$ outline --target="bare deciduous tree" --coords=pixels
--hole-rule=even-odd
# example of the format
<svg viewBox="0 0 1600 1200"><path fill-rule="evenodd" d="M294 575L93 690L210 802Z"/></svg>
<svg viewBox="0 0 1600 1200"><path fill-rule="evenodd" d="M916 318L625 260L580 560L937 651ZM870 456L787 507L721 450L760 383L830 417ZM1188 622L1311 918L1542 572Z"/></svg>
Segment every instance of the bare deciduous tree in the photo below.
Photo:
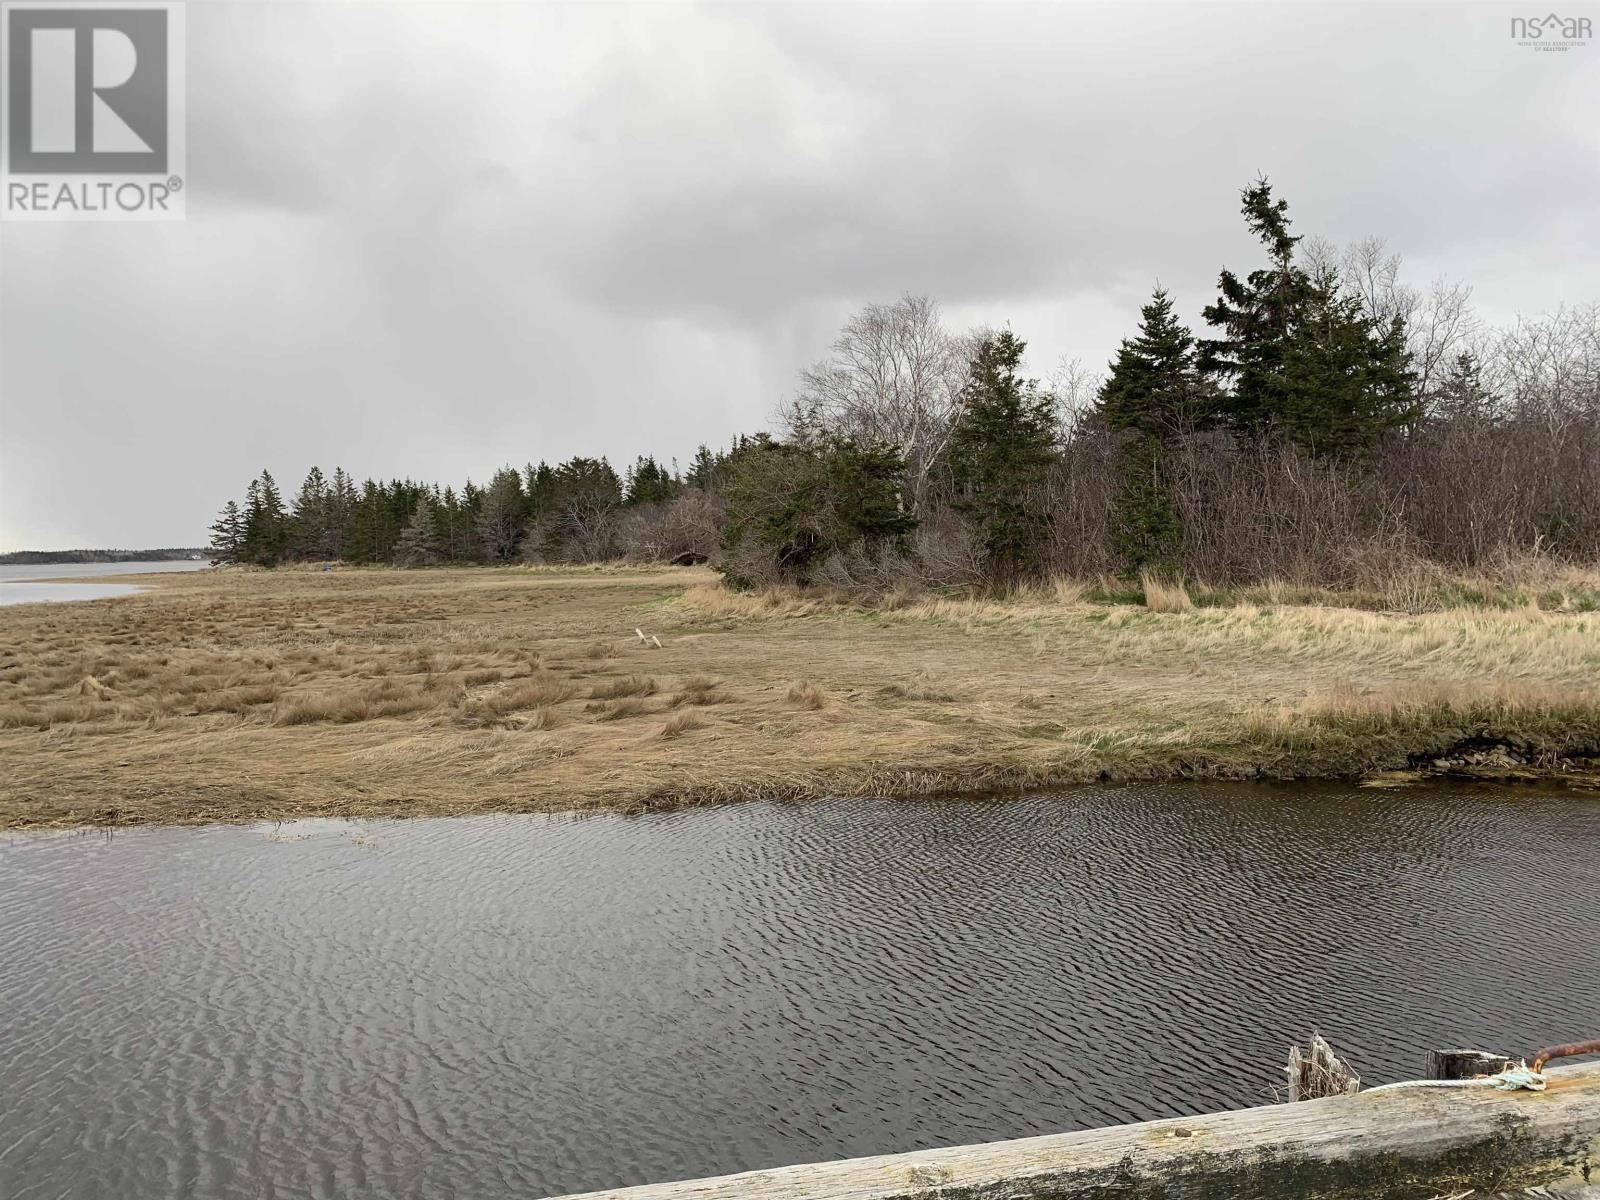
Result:
<svg viewBox="0 0 1600 1200"><path fill-rule="evenodd" d="M1425 291L1401 280L1402 255L1389 250L1383 238L1368 237L1341 249L1325 238L1308 238L1300 250L1312 275L1337 279L1342 291L1359 299L1365 313L1382 327L1398 316L1405 324L1407 346L1417 378L1417 393L1425 399L1430 396L1458 354L1468 349L1483 327L1471 304L1471 286L1441 277L1433 281Z"/></svg>
<svg viewBox="0 0 1600 1200"><path fill-rule="evenodd" d="M919 513L927 494L930 473L946 448L960 411L962 391L972 350L971 339L951 334L942 324L938 304L926 297L906 295L892 304L871 304L850 318L834 342L831 357L802 372L799 394L778 414L789 435L802 441L819 433L850 437L864 444L895 447L907 463L908 508Z"/></svg>
<svg viewBox="0 0 1600 1200"><path fill-rule="evenodd" d="M1490 339L1484 352L1486 381L1514 412L1540 412L1551 422L1600 415L1600 302L1558 309L1553 313L1530 318L1520 316L1514 324Z"/></svg>
<svg viewBox="0 0 1600 1200"><path fill-rule="evenodd" d="M1092 370L1085 365L1081 359L1062 355L1049 379L1050 389L1056 398L1059 419L1064 433L1069 436L1096 406L1105 378L1104 372Z"/></svg>

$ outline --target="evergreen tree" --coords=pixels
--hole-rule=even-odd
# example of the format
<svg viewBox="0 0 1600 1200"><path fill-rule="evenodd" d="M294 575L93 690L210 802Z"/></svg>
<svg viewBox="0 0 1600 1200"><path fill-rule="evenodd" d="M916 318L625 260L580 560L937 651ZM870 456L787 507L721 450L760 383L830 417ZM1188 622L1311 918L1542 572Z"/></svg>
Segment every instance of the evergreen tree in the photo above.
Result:
<svg viewBox="0 0 1600 1200"><path fill-rule="evenodd" d="M761 577L769 571L787 582L807 583L812 567L826 556L827 542L821 462L811 448L776 442L764 433L728 455L726 466L728 518L725 536L733 565L748 553L753 567L747 573L735 565L730 577L736 586L748 586L767 581Z"/></svg>
<svg viewBox="0 0 1600 1200"><path fill-rule="evenodd" d="M308 473L292 505L290 535L291 549L297 556L307 558L323 558L329 554L328 521L329 489L320 468L313 466Z"/></svg>
<svg viewBox="0 0 1600 1200"><path fill-rule="evenodd" d="M592 502L612 506L621 505L623 498L623 483L605 457L597 459L577 456L562 464L554 470L552 489L555 502L559 505L581 496Z"/></svg>
<svg viewBox="0 0 1600 1200"><path fill-rule="evenodd" d="M492 478L476 520L477 530L492 561L506 562L513 558L526 527L528 514L520 473L508 467L497 471Z"/></svg>
<svg viewBox="0 0 1600 1200"><path fill-rule="evenodd" d="M365 481L352 513L349 558L358 562L375 563L387 561L390 557L399 532L399 524L391 508L389 488L370 479Z"/></svg>
<svg viewBox="0 0 1600 1200"><path fill-rule="evenodd" d="M624 502L624 484L606 459L577 456L555 468L541 481L542 501L538 513L538 529L541 554L549 558L581 560L605 557L613 553L617 525L616 512Z"/></svg>
<svg viewBox="0 0 1600 1200"><path fill-rule="evenodd" d="M1314 278L1299 328L1285 356L1283 376L1284 428L1288 439L1317 454L1348 457L1365 454L1389 434L1414 422L1419 414L1403 321L1397 316L1384 326L1367 316L1358 297L1342 295L1336 280Z"/></svg>
<svg viewBox="0 0 1600 1200"><path fill-rule="evenodd" d="M1288 202L1272 199L1270 184L1262 178L1243 193L1243 211L1247 226L1267 250L1271 266L1251 272L1243 283L1227 268L1219 276L1220 298L1202 312L1208 323L1221 329L1224 336L1200 342L1202 369L1232 386L1223 411L1230 426L1253 433L1266 432L1279 422L1286 405L1282 402L1283 364L1309 289L1309 279L1294 264L1295 249L1301 238L1289 234Z"/></svg>
<svg viewBox="0 0 1600 1200"><path fill-rule="evenodd" d="M661 503L672 499L682 486L669 470L657 463L653 456L640 456L628 471L624 487L624 504L630 507L649 503Z"/></svg>
<svg viewBox="0 0 1600 1200"><path fill-rule="evenodd" d="M714 453L703 443L698 448L685 477L685 485L707 491L716 490L720 482L721 468L725 460L722 456Z"/></svg>
<svg viewBox="0 0 1600 1200"><path fill-rule="evenodd" d="M244 538L245 522L238 501L229 500L222 509L217 520L210 528L212 537L208 548L215 563L234 563L240 561Z"/></svg>
<svg viewBox="0 0 1600 1200"><path fill-rule="evenodd" d="M1252 272L1242 283L1230 270L1221 271L1218 301L1204 310L1205 318L1222 336L1201 342L1201 368L1230 386L1221 405L1226 423L1240 433L1286 439L1319 454L1340 455L1364 452L1388 433L1414 419L1416 411L1403 323L1398 317L1382 326L1366 314L1357 298L1344 296L1331 273L1315 279L1294 261L1298 237L1290 234L1287 202L1273 199L1270 184L1263 179L1243 192L1245 222L1266 248L1270 266Z"/></svg>
<svg viewBox="0 0 1600 1200"><path fill-rule="evenodd" d="M1149 567L1170 569L1180 551L1181 527L1173 501L1167 465L1171 443L1179 434L1204 428L1214 417L1217 390L1198 373L1194 337L1175 317L1170 297L1159 287L1143 308L1138 336L1123 340L1099 397L1099 407L1110 429L1122 435L1119 446L1119 488L1116 499L1116 544L1130 573Z"/></svg>
<svg viewBox="0 0 1600 1200"><path fill-rule="evenodd" d="M1119 481L1115 499L1116 523L1113 535L1116 550L1124 565L1124 573L1131 576L1148 569L1172 573L1180 560L1182 544L1182 526L1173 501L1168 462L1168 447L1155 436L1134 434L1120 446L1118 463Z"/></svg>
<svg viewBox="0 0 1600 1200"><path fill-rule="evenodd" d="M726 535L730 551L738 551L730 576L737 585L755 584L773 576L793 583L809 583L814 569L836 553L859 544L871 550L902 540L916 525L903 503L906 475L905 461L894 447L864 447L850 440L826 439L813 443L778 442L764 434L742 441L724 460L725 492L729 507Z"/></svg>
<svg viewBox="0 0 1600 1200"><path fill-rule="evenodd" d="M1495 398L1483 383L1478 361L1469 351L1459 354L1447 373L1428 398L1427 406L1431 416L1442 419L1482 418L1492 413Z"/></svg>
<svg viewBox="0 0 1600 1200"><path fill-rule="evenodd" d="M285 515L279 490L269 471L263 470L260 476L251 482L247 490L241 544L241 559L261 566L274 566L281 560L286 540Z"/></svg>
<svg viewBox="0 0 1600 1200"><path fill-rule="evenodd" d="M983 341L974 356L963 394L962 415L950 443L950 465L956 489L955 507L971 522L984 549L992 576L1003 582L1016 582L1038 566L1050 518L1037 492L1055 455L1056 427L1053 396L1018 375L1025 345L1008 330Z"/></svg>
<svg viewBox="0 0 1600 1200"><path fill-rule="evenodd" d="M1166 440L1178 434L1203 429L1215 419L1216 389L1198 373L1195 341L1189 329L1176 320L1170 296L1159 286L1141 312L1141 325L1136 337L1123 340L1099 396L1100 407L1110 428Z"/></svg>
<svg viewBox="0 0 1600 1200"><path fill-rule="evenodd" d="M465 512L455 489L447 485L439 497L436 505L435 518L441 536L443 557L460 563L471 559L472 532L472 522Z"/></svg>
<svg viewBox="0 0 1600 1200"><path fill-rule="evenodd" d="M528 479L526 491L530 514L536 518L546 514L553 508L555 503L557 486L555 469L542 460L537 466L528 468Z"/></svg>
<svg viewBox="0 0 1600 1200"><path fill-rule="evenodd" d="M875 548L887 543L902 544L918 523L906 504L907 463L896 447L887 445L863 446L850 439L833 439L823 449L833 508L832 541L841 548L859 540Z"/></svg>
<svg viewBox="0 0 1600 1200"><path fill-rule="evenodd" d="M329 556L340 560L347 556L351 541L352 525L358 497L353 480L342 467L336 467L326 498L324 530Z"/></svg>
<svg viewBox="0 0 1600 1200"><path fill-rule="evenodd" d="M395 561L408 566L436 565L445 555L444 538L439 526L436 504L432 497L424 496L398 538L395 551Z"/></svg>
<svg viewBox="0 0 1600 1200"><path fill-rule="evenodd" d="M459 519L462 526L465 549L461 557L466 561L480 561L485 557L483 543L478 534L477 523L483 504L484 492L469 479L463 485L459 508Z"/></svg>

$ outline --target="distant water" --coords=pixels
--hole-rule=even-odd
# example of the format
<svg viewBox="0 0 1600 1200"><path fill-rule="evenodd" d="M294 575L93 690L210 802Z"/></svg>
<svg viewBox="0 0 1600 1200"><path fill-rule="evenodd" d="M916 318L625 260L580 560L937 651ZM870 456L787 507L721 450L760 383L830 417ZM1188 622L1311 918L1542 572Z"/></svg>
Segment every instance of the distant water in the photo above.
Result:
<svg viewBox="0 0 1600 1200"><path fill-rule="evenodd" d="M129 584L47 583L25 581L67 579L196 570L209 567L209 561L177 560L156 562L40 564L0 564L0 606L28 603L88 600L135 594L148 589Z"/></svg>
<svg viewBox="0 0 1600 1200"><path fill-rule="evenodd" d="M525 816L17 836L0 841L0 1190L7 1200L50 1197L523 1197L789 1163L1011 1137L1268 1101L1290 1042L1320 1030L1373 1082L1415 1076L1428 1049L1466 1045L1520 1052L1600 1031L1600 799L1467 788L1402 792L1198 785L1087 789L1001 802L873 801L802 806L750 805L640 817Z"/></svg>

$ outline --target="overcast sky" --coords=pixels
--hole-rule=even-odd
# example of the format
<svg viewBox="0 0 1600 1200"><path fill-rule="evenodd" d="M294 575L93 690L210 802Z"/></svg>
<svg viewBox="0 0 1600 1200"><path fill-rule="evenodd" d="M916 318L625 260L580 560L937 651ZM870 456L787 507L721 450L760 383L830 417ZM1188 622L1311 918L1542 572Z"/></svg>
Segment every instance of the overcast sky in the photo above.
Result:
<svg viewBox="0 0 1600 1200"><path fill-rule="evenodd" d="M1379 233L1404 255L1415 283L1442 273L1472 282L1480 309L1494 319L1600 296L1600 41L1564 54L1531 53L1508 35L1514 5L1121 5L300 3L188 5L188 221L170 224L7 224L0 228L0 548L201 544L216 509L266 465L290 494L311 463L369 476L482 481L500 464L605 453L619 466L642 451L687 460L697 444L760 428L853 308L910 291L935 295L955 324L1008 322L1029 343L1032 372L1046 378L1063 354L1103 365L1158 278L1196 325L1222 264L1248 270L1257 258L1238 216L1238 190L1262 172L1290 202L1297 231L1344 241Z"/></svg>

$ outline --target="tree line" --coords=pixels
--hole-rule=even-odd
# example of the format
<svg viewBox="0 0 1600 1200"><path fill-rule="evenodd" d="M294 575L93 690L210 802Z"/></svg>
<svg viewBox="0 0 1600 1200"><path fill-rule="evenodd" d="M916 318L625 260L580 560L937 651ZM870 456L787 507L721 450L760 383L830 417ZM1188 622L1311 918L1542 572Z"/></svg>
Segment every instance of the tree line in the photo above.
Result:
<svg viewBox="0 0 1600 1200"><path fill-rule="evenodd" d="M1220 583L1269 578L1345 586L1406 560L1472 568L1526 553L1600 562L1600 308L1588 306L1493 330L1475 317L1467 287L1442 281L1422 291L1400 281L1400 260L1375 238L1343 249L1293 233L1287 204L1261 179L1242 191L1242 217L1262 248L1260 265L1241 275L1224 268L1198 334L1180 319L1173 298L1158 286L1102 376L1065 363L1048 384L1027 376L1024 343L1011 329L949 330L931 299L909 296L856 313L779 413L775 429L700 450L686 470L645 455L619 475L604 457L498 470L484 487L365 481L313 469L290 501L264 471L213 525L212 554L221 561L263 564L322 559L405 564L598 560L711 561L743 587L780 582L875 590L913 586L1006 586L1054 574L1183 573Z"/></svg>
<svg viewBox="0 0 1600 1200"><path fill-rule="evenodd" d="M510 562L522 557L547 557L559 561L595 561L633 553L654 557L638 538L623 537L628 513L658 514L687 488L702 488L718 457L703 449L686 474L670 469L645 455L620 476L605 458L576 457L555 467L545 463L497 470L486 485L438 486L407 480L356 482L340 467L329 476L315 466L288 501L269 470L249 482L242 501L229 500L212 526L211 554L219 561L272 566L291 561L342 561L407 565Z"/></svg>
<svg viewBox="0 0 1600 1200"><path fill-rule="evenodd" d="M205 553L205 547L167 547L141 550L109 549L19 551L0 554L0 565L69 564L84 564L171 561L201 558Z"/></svg>

